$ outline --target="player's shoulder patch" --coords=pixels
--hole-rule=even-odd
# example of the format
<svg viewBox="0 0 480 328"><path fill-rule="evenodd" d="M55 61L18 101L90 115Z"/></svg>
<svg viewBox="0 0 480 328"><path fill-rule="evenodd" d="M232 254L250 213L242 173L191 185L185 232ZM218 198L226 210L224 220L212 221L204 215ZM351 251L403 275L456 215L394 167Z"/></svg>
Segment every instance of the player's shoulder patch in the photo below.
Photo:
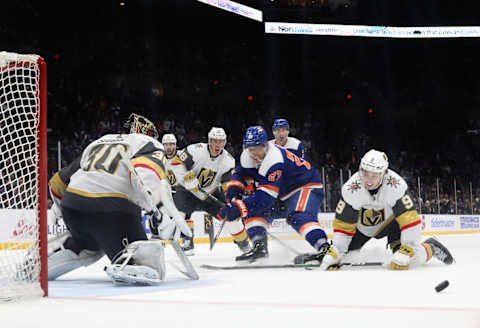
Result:
<svg viewBox="0 0 480 328"><path fill-rule="evenodd" d="M390 175L391 176L387 176L385 180L386 185L392 188L397 188L401 185L400 180L395 177Z"/></svg>
<svg viewBox="0 0 480 328"><path fill-rule="evenodd" d="M347 199L350 195L354 195L360 193L360 192L363 188L360 178L360 176L358 172L353 175L350 178L342 187L342 194L344 194Z"/></svg>
<svg viewBox="0 0 480 328"><path fill-rule="evenodd" d="M358 172L353 175L350 178L342 187L341 192L343 199L349 204L355 208L357 208L359 204L357 204L362 198L364 191L363 186L361 182L359 173Z"/></svg>
<svg viewBox="0 0 480 328"><path fill-rule="evenodd" d="M392 198L392 201L400 198L404 195L408 188L408 186L406 182L399 174L394 171L389 169L385 175L383 183L389 196L388 198Z"/></svg>

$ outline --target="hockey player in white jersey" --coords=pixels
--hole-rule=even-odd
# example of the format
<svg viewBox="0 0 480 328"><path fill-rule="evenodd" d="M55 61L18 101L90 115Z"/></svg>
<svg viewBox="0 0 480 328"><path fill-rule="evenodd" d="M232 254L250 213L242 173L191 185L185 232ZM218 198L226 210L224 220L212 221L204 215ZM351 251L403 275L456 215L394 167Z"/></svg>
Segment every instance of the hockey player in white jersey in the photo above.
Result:
<svg viewBox="0 0 480 328"><path fill-rule="evenodd" d="M275 138L269 141L269 145L275 145L290 151L300 158L305 159L305 151L304 147L302 143L299 139L289 136L289 130L290 126L288 120L281 118L275 120L272 126L272 131Z"/></svg>
<svg viewBox="0 0 480 328"><path fill-rule="evenodd" d="M408 192L407 182L399 175L388 167L388 159L385 153L372 149L365 154L361 160L359 171L354 174L342 187L342 198L337 204L335 217L333 225L334 234L332 244L328 249L321 263L321 269L327 270L338 269L343 257L350 251L359 250L370 239L387 237L389 246L393 254L389 263L389 268L395 270L406 270L412 267L424 264L434 257L447 265L453 263L453 258L448 249L435 238L429 238L421 243L421 220L417 212L413 201Z"/></svg>
<svg viewBox="0 0 480 328"><path fill-rule="evenodd" d="M178 160L174 160L177 154L177 140L174 134L164 134L162 138L162 144L164 148L166 159L166 167L167 171L166 172L168 180L171 186L174 187L178 185L178 181L177 177L178 173L182 173L183 172L181 163L178 162Z"/></svg>
<svg viewBox="0 0 480 328"><path fill-rule="evenodd" d="M165 265L163 251L163 242L159 240L148 241L141 220L141 208L148 208L145 197L137 180L130 175L130 171L125 161L130 161L138 175L151 191L153 202L159 206L162 217L155 217L151 219L155 224L157 236L162 239L172 239L179 228L186 235L192 234L180 213L174 206L165 172L165 157L162 145L155 139L146 135L158 136L152 123L136 114L131 114L136 116L130 121L132 134L113 134L104 136L88 145L81 155L80 168L70 177L68 185L64 191L61 203L63 218L70 232L49 242L48 269L48 279L52 280L79 267L90 265L106 254L112 263L104 270L113 281L122 283L148 285L162 282L165 277Z"/></svg>
<svg viewBox="0 0 480 328"><path fill-rule="evenodd" d="M195 211L204 211L208 213L210 217L205 219L213 220L212 219L221 207L218 203L213 200L198 189L211 194L218 199L223 202L225 201L224 190L226 182L230 179L235 163L234 158L224 149L226 141L226 134L223 128L216 127L212 127L208 134L208 143L197 143L189 145L185 149L178 151L177 156L172 161L172 165L182 164L183 174L176 175L180 182L176 189L174 196L175 203L179 210L185 213L186 220L192 230L193 228L193 222L190 215ZM226 227L233 237L235 243L243 253L250 249L248 238L243 224L240 219L226 224ZM187 255L194 255L194 246L193 237L183 237L183 249Z"/></svg>

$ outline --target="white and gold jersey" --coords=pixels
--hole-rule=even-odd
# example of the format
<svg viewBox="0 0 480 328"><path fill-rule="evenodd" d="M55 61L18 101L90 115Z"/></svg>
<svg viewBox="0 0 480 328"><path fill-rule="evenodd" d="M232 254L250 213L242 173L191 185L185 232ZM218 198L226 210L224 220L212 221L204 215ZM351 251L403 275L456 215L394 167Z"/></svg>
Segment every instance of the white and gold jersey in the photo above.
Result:
<svg viewBox="0 0 480 328"><path fill-rule="evenodd" d="M402 237L402 244L407 244L416 243L420 237L420 226L421 221L415 208L413 201L407 192L408 188L406 181L398 174L392 170L388 170L384 176L382 184L376 192L372 193L364 188L359 171L355 173L342 187L342 199L337 203L335 219L333 224L334 234L334 243L345 251L357 229L366 236L371 237L377 236L380 232L394 220L398 222Z"/></svg>
<svg viewBox="0 0 480 328"><path fill-rule="evenodd" d="M155 139L142 134L110 134L102 137L88 145L82 153L79 170L71 176L67 191L84 197L94 198L107 197L117 197L126 199L143 208L144 201L131 183L129 172L124 156L131 161L137 172L147 186L152 190L156 189L162 179L166 179L165 168L165 158L162 144Z"/></svg>
<svg viewBox="0 0 480 328"><path fill-rule="evenodd" d="M205 191L211 193L215 192L220 185L227 182L230 179L232 170L235 166L235 161L228 151L224 149L221 154L214 158L211 158L207 143L198 143L187 146L185 149L178 151L176 158L183 163L184 172L178 173L177 178L180 182L187 171L192 171L198 179L200 187Z"/></svg>
<svg viewBox="0 0 480 328"><path fill-rule="evenodd" d="M182 162L177 159L179 158L176 158L178 151L176 151L174 156L170 159L166 158L166 166L165 164L166 170L167 178L171 187L176 186L180 183L179 182L178 176L182 177L185 173L185 168Z"/></svg>

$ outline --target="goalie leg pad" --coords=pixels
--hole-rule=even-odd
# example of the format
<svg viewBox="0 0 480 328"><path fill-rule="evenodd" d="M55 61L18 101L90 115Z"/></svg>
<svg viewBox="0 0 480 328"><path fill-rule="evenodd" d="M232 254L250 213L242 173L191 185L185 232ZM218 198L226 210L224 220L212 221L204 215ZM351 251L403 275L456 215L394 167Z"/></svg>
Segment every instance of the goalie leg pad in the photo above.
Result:
<svg viewBox="0 0 480 328"><path fill-rule="evenodd" d="M164 242L157 240L150 240L148 241L137 241L127 245L120 256L115 260L113 264L105 268L106 273L115 283L133 285L152 285L160 283L165 279L166 268L165 267Z"/></svg>
<svg viewBox="0 0 480 328"><path fill-rule="evenodd" d="M68 231L65 232L60 234L48 240L48 254L49 256L55 252L61 249L63 249L63 245L68 238L71 237L71 233Z"/></svg>
<svg viewBox="0 0 480 328"><path fill-rule="evenodd" d="M99 260L104 255L103 252L99 251L82 250L78 255L71 250L67 249L61 249L57 251L52 253L48 257L48 280L54 280L60 276L72 271L82 266L87 266L92 264Z"/></svg>

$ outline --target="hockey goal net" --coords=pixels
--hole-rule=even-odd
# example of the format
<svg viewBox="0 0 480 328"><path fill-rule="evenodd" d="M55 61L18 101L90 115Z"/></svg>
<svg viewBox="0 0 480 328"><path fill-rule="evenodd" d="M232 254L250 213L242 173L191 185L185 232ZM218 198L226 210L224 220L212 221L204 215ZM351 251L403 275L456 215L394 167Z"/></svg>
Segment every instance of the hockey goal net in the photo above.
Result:
<svg viewBox="0 0 480 328"><path fill-rule="evenodd" d="M46 120L46 65L44 60L36 55L22 55L0 51L0 214L0 301L8 301L37 296L47 295L47 234L46 215L47 201Z"/></svg>

